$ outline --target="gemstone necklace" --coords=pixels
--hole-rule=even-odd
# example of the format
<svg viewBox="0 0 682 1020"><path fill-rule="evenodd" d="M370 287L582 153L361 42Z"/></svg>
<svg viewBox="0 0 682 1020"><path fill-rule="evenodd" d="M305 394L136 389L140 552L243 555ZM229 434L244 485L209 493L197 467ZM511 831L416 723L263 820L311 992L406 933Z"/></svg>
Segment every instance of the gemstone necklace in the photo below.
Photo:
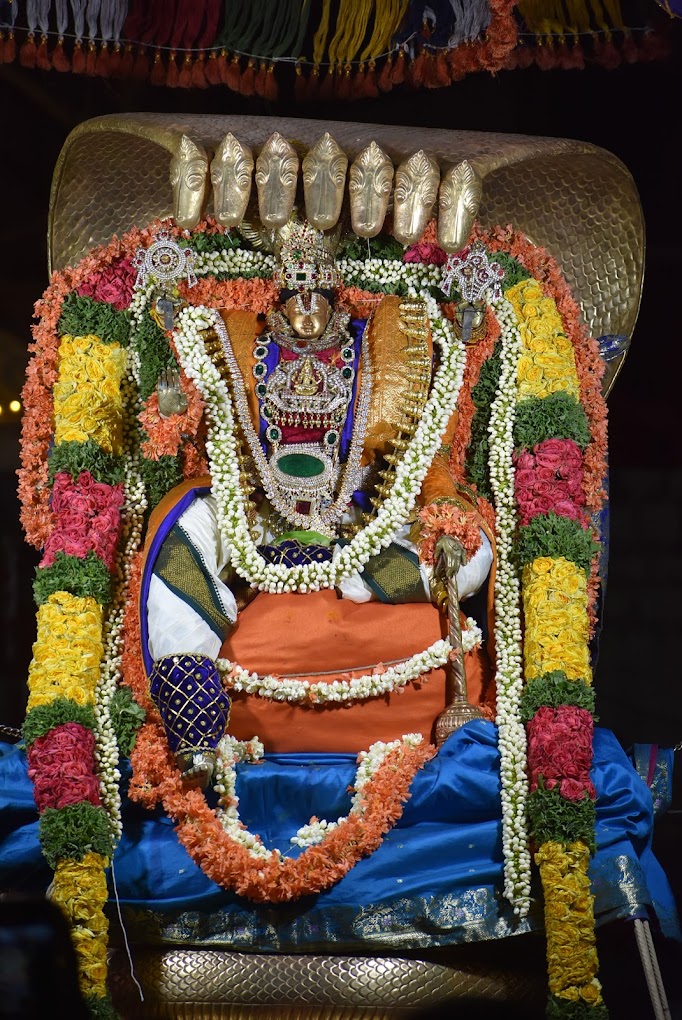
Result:
<svg viewBox="0 0 682 1020"><path fill-rule="evenodd" d="M297 443L277 448L270 460L266 457L251 419L244 381L225 324L219 315L215 315L215 328L221 343L230 378L236 411L242 432L247 442L265 494L273 507L289 524L301 529L317 531L331 538L336 537L338 525L359 482L361 460L369 410L372 378L366 327L361 346L362 377L356 407L349 451L335 499L333 495L338 479L338 463L319 443ZM339 435L328 429L325 435L329 449L337 449ZM256 364L262 364L261 382L265 367L262 353ZM268 347L259 339L256 349L263 347Z"/></svg>

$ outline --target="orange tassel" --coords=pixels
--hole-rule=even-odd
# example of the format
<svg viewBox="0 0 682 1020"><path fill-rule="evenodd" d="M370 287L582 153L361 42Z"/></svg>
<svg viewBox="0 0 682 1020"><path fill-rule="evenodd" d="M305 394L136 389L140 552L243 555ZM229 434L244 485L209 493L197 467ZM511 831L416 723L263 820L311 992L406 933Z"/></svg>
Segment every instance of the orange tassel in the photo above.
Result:
<svg viewBox="0 0 682 1020"><path fill-rule="evenodd" d="M165 82L168 87L177 88L179 83L178 79L179 75L176 59L176 51L172 50L169 56L167 65Z"/></svg>
<svg viewBox="0 0 682 1020"><path fill-rule="evenodd" d="M254 93L258 96L263 97L265 93L265 81L267 70L265 62L261 61L257 72L254 77Z"/></svg>
<svg viewBox="0 0 682 1020"><path fill-rule="evenodd" d="M52 66L47 47L47 37L43 34L36 52L36 66L42 70L50 70Z"/></svg>
<svg viewBox="0 0 682 1020"><path fill-rule="evenodd" d="M150 81L152 85L157 86L166 84L166 71L163 64L160 48L155 51L154 58L150 74Z"/></svg>
<svg viewBox="0 0 682 1020"><path fill-rule="evenodd" d="M468 72L468 48L464 45L460 45L449 50L447 59L449 69L450 81L453 82L462 80Z"/></svg>
<svg viewBox="0 0 682 1020"><path fill-rule="evenodd" d="M59 38L52 54L52 67L59 72L67 72L71 70L71 65L63 45L64 41L62 37Z"/></svg>
<svg viewBox="0 0 682 1020"><path fill-rule="evenodd" d="M182 66L179 72L178 81L178 86L182 88L191 88L192 69L191 56L189 52L186 52L183 61Z"/></svg>
<svg viewBox="0 0 682 1020"><path fill-rule="evenodd" d="M36 65L36 51L35 38L33 33L29 33L26 40L22 45L19 51L19 62L21 66L33 69Z"/></svg>
<svg viewBox="0 0 682 1020"><path fill-rule="evenodd" d="M556 68L557 62L552 44L544 44L540 41L539 45L536 47L534 57L535 63L542 71L552 70Z"/></svg>
<svg viewBox="0 0 682 1020"><path fill-rule="evenodd" d="M525 69L531 66L533 62L533 50L528 45L522 45L517 47L514 51L516 58L516 66L521 69Z"/></svg>
<svg viewBox="0 0 682 1020"><path fill-rule="evenodd" d="M601 40L595 39L594 47L596 60L600 64L607 70L612 70L620 65L622 59L620 54L615 46L611 37Z"/></svg>
<svg viewBox="0 0 682 1020"><path fill-rule="evenodd" d="M244 71L240 79L238 91L243 95L249 97L255 95L255 76L256 76L254 60L250 58Z"/></svg>
<svg viewBox="0 0 682 1020"><path fill-rule="evenodd" d="M235 54L230 62L227 64L224 82L229 88L238 92L241 75L240 60L239 56Z"/></svg>
<svg viewBox="0 0 682 1020"><path fill-rule="evenodd" d="M564 41L555 48L556 58L558 67L564 70L569 70L574 69L573 56L571 51Z"/></svg>
<svg viewBox="0 0 682 1020"><path fill-rule="evenodd" d="M278 84L275 72L275 64L271 63L268 67L265 80L265 89L264 96L268 101L275 102L278 98Z"/></svg>
<svg viewBox="0 0 682 1020"><path fill-rule="evenodd" d="M434 75L435 87L448 87L451 83L451 79L445 51L439 50L435 56L434 65Z"/></svg>
<svg viewBox="0 0 682 1020"><path fill-rule="evenodd" d="M89 40L85 63L85 74L91 77L95 76L96 58L96 47L94 41Z"/></svg>
<svg viewBox="0 0 682 1020"><path fill-rule="evenodd" d="M205 54L202 52L192 65L191 78L191 86L197 88L208 88L208 83L205 72Z"/></svg>
<svg viewBox="0 0 682 1020"><path fill-rule="evenodd" d="M319 65L314 65L308 77L304 98L310 101L314 101L318 98L320 85L320 70Z"/></svg>
<svg viewBox="0 0 682 1020"><path fill-rule="evenodd" d="M121 56L121 60L119 72L120 77L127 78L132 75L134 64L134 56L132 50L132 44L127 43Z"/></svg>
<svg viewBox="0 0 682 1020"><path fill-rule="evenodd" d="M83 74L85 71L85 66L86 60L85 55L83 52L81 40L77 40L75 44L72 59L72 72L78 74Z"/></svg>
<svg viewBox="0 0 682 1020"><path fill-rule="evenodd" d="M219 74L219 81L215 84L225 84L226 76L228 66L227 54L225 49L222 49L216 60L216 67Z"/></svg>
<svg viewBox="0 0 682 1020"><path fill-rule="evenodd" d="M149 75L149 61L146 52L145 47L140 46L135 57L131 77L139 81L143 81L147 79Z"/></svg>
<svg viewBox="0 0 682 1020"><path fill-rule="evenodd" d="M393 65L391 76L392 85L395 86L401 84L405 81L405 50L400 49L394 62Z"/></svg>
<svg viewBox="0 0 682 1020"><path fill-rule="evenodd" d="M302 102L306 100L308 88L308 82L304 76L300 63L297 63L295 69L294 93L294 97L297 102Z"/></svg>
<svg viewBox="0 0 682 1020"><path fill-rule="evenodd" d="M364 62L361 62L358 67L354 75L351 76L350 81L350 94L353 99L363 98L365 93L364 93L366 74Z"/></svg>
<svg viewBox="0 0 682 1020"><path fill-rule="evenodd" d="M382 92L389 92L393 87L392 74L393 70L393 66L390 55L385 61L377 80L378 89Z"/></svg>
<svg viewBox="0 0 682 1020"><path fill-rule="evenodd" d="M377 83L376 66L373 59L369 63L367 73L365 79L365 88L364 93L367 98L376 98L379 94L379 88Z"/></svg>
<svg viewBox="0 0 682 1020"><path fill-rule="evenodd" d="M221 74L218 62L218 55L215 51L211 51L208 60L205 64L205 77L208 85L219 85L221 82Z"/></svg>
<svg viewBox="0 0 682 1020"><path fill-rule="evenodd" d="M106 43L102 43L96 61L95 72L97 76L104 78L110 77L110 58L108 46Z"/></svg>
<svg viewBox="0 0 682 1020"><path fill-rule="evenodd" d="M406 69L405 76L409 85L415 88L419 88L426 84L427 68L427 60L429 56L425 50L421 50L417 57L410 61Z"/></svg>
<svg viewBox="0 0 682 1020"><path fill-rule="evenodd" d="M334 65L330 65L324 78L320 83L319 94L319 99L323 101L328 101L332 99L334 94L335 84L334 80L335 74L335 69Z"/></svg>

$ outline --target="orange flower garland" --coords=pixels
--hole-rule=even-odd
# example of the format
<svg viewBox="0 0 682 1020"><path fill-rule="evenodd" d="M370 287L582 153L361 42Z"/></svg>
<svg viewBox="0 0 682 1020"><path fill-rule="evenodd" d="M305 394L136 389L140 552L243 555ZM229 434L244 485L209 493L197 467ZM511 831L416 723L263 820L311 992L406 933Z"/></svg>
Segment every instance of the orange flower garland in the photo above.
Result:
<svg viewBox="0 0 682 1020"><path fill-rule="evenodd" d="M297 859L272 856L265 861L253 858L246 849L229 836L200 791L184 789L178 770L174 766L162 726L159 722L150 722L141 729L131 760L135 779L130 791L131 798L151 807L160 801L167 814L174 819L179 841L206 875L220 886L256 902L284 902L322 891L339 881L358 861L378 848L384 835L400 819L413 777L436 753L436 747L424 744L414 747L403 746L389 753L382 765L363 787L362 812L349 815L317 845L309 848Z"/></svg>

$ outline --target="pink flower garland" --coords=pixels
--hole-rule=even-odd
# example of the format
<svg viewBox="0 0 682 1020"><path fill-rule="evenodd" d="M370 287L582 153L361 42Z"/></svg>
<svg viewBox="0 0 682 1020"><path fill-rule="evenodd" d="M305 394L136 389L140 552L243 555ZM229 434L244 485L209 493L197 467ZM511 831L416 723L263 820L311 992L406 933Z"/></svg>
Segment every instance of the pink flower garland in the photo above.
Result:
<svg viewBox="0 0 682 1020"><path fill-rule="evenodd" d="M583 487L583 460L581 450L574 441L567 439L548 439L536 445L531 452L525 449L515 457L515 492L522 526L527 525L534 516L552 511L558 515L579 521L584 527L588 526Z"/></svg>
<svg viewBox="0 0 682 1020"><path fill-rule="evenodd" d="M118 539L120 531L120 511L124 501L123 484L112 485L96 482L89 471L82 471L76 481L66 472L59 472L55 476L52 494L52 531L45 544L44 553L40 566L49 567L54 561L56 553L60 551L68 555L84 558L93 550L105 564L109 571L113 570Z"/></svg>
<svg viewBox="0 0 682 1020"><path fill-rule="evenodd" d="M93 731L75 722L69 722L55 728L33 742L28 751L28 774L34 785L34 798L40 815L47 808L63 808L86 800L96 807L101 805L95 758L95 739Z"/></svg>
<svg viewBox="0 0 682 1020"><path fill-rule="evenodd" d="M527 725L530 787L531 793L537 789L541 776L546 789L555 789L558 785L560 795L570 801L580 801L586 793L592 800L596 799L596 790L590 779L590 769L592 761L593 719L588 710L568 705L562 705L556 708L542 706Z"/></svg>
<svg viewBox="0 0 682 1020"><path fill-rule="evenodd" d="M137 273L130 258L122 257L113 260L102 269L89 275L76 289L76 293L80 296L86 296L94 300L111 304L115 310L120 311L126 309L131 302Z"/></svg>

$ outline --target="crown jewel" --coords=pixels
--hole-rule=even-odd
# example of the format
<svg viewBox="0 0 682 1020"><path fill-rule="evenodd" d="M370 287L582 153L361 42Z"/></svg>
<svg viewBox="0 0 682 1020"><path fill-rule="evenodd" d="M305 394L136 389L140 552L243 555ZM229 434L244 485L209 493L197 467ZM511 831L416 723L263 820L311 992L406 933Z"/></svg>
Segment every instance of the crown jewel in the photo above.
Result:
<svg viewBox="0 0 682 1020"><path fill-rule="evenodd" d="M473 304L481 300L487 290L491 290L493 301L501 297L501 281L504 277L504 271L498 262L490 261L484 245L478 240L458 253L450 255L443 269L442 282L442 290L449 295L455 282L464 302Z"/></svg>
<svg viewBox="0 0 682 1020"><path fill-rule="evenodd" d="M325 246L323 234L306 222L293 222L284 227L280 233L279 249L277 253L278 262L273 275L274 282L281 288L298 291L307 291L315 289L331 289L338 285L340 278L331 254Z"/></svg>

